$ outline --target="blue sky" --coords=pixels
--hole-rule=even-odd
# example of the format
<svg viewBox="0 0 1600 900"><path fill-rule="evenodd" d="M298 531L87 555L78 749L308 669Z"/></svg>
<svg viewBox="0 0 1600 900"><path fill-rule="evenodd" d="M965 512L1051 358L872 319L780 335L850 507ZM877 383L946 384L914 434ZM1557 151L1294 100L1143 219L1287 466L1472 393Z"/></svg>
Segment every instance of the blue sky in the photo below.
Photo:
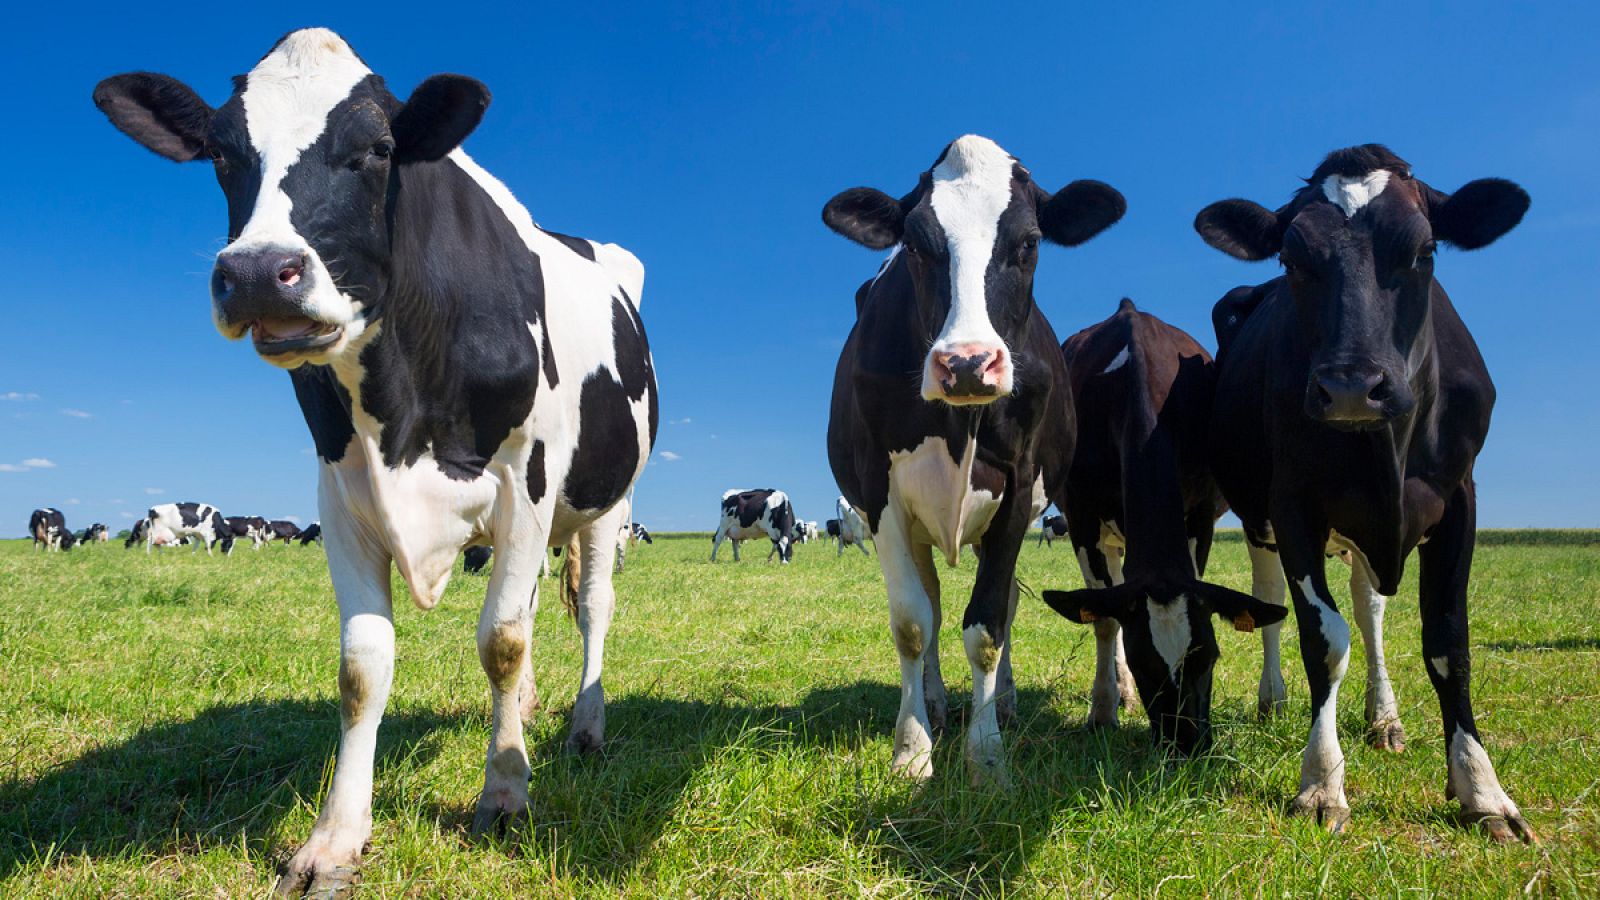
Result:
<svg viewBox="0 0 1600 900"><path fill-rule="evenodd" d="M286 376L218 335L209 322L206 275L225 225L223 200L206 167L168 164L118 135L88 101L99 77L139 68L185 79L214 105L283 31L314 24L335 28L402 94L431 73L453 71L481 78L496 98L467 150L513 189L544 226L627 245L648 267L642 310L661 376L663 423L656 456L638 487L636 518L658 529L712 529L723 488L781 486L806 518L827 518L835 492L823 450L832 368L853 317L852 293L880 258L827 232L818 213L832 193L862 183L901 194L950 139L971 131L995 138L1051 189L1085 176L1113 183L1130 203L1126 220L1084 247L1042 252L1036 296L1062 337L1109 314L1124 294L1212 346L1208 309L1230 287L1272 277L1276 265L1237 263L1201 243L1189 224L1203 205L1231 195L1280 202L1331 148L1384 141L1443 191L1484 175L1514 178L1531 191L1533 208L1520 228L1479 253L1442 252L1437 271L1480 343L1500 392L1493 429L1478 468L1483 526L1600 526L1600 397L1592 347L1600 328L1600 177L1599 8L1592 4L1344 4L1320 10L1273 4L1167 12L1136 3L1097 13L1060 3L1002 8L985 4L527 4L510 11L469 6L275 3L156 8L147 3L8 13L10 41L0 67L12 93L0 161L0 257L9 282L0 293L0 533L22 533L30 508L56 504L76 528L98 519L122 528L152 502L197 499L240 514L315 518L315 461Z"/></svg>

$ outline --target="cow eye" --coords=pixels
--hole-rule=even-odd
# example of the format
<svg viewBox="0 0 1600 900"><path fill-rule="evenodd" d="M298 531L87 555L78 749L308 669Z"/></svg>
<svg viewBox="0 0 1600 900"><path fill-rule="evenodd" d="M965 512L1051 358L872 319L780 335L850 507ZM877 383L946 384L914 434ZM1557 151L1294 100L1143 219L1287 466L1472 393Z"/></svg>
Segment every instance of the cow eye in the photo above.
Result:
<svg viewBox="0 0 1600 900"><path fill-rule="evenodd" d="M388 159L392 154L394 150L394 145L392 141L385 139L374 144L370 151L372 156L381 159Z"/></svg>

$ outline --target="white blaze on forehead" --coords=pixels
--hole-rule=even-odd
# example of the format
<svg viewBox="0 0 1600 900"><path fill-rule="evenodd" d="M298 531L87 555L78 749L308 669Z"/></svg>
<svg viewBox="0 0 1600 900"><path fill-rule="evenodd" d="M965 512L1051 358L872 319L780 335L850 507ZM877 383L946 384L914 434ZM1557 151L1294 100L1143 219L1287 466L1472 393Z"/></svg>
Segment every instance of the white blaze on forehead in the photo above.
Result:
<svg viewBox="0 0 1600 900"><path fill-rule="evenodd" d="M943 328L934 345L937 350L968 342L1003 344L988 316L984 279L994 250L1000 217L1011 202L1014 159L990 139L968 134L951 144L939 164L932 171L931 206L946 238L950 268L951 308Z"/></svg>
<svg viewBox="0 0 1600 900"><path fill-rule="evenodd" d="M245 89L241 95L249 137L261 160L262 180L254 211L236 244L282 242L301 247L306 242L295 234L290 223L291 202L281 185L287 172L324 131L329 114L370 71L340 36L324 28L300 30L289 35L246 76Z"/></svg>
<svg viewBox="0 0 1600 900"><path fill-rule="evenodd" d="M1353 216L1385 190L1390 176L1390 171L1379 169L1360 176L1331 175L1325 178L1322 184L1322 190L1327 199L1342 210L1348 218Z"/></svg>
<svg viewBox="0 0 1600 900"><path fill-rule="evenodd" d="M1188 603L1182 597L1166 605L1146 597L1152 641L1174 678L1184 656L1188 653L1192 634L1189 618Z"/></svg>

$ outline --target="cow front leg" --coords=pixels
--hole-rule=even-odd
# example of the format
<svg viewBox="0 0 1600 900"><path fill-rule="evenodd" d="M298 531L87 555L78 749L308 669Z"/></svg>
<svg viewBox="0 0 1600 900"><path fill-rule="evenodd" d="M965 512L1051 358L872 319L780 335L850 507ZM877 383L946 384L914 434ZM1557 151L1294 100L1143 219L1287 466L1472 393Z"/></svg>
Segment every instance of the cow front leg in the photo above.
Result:
<svg viewBox="0 0 1600 900"><path fill-rule="evenodd" d="M1091 707L1087 722L1090 728L1116 728L1119 722L1119 708L1132 708L1135 701L1136 687L1127 665L1121 634L1121 625L1115 620L1108 617L1097 620L1093 625L1096 641L1096 669L1091 694ZM1074 538L1076 553L1086 588L1106 588L1122 582L1120 559L1112 549L1096 539L1096 543L1086 546L1078 545Z"/></svg>
<svg viewBox="0 0 1600 900"><path fill-rule="evenodd" d="M1258 685L1258 716L1268 718L1281 714L1287 703L1286 686L1282 674L1281 651L1281 633L1283 620L1260 627L1263 653L1262 671ZM1264 546L1257 546L1248 535L1246 539L1252 572L1252 595L1262 602L1286 607L1287 584L1277 550Z"/></svg>
<svg viewBox="0 0 1600 900"><path fill-rule="evenodd" d="M1376 749L1399 752L1404 750L1404 733L1395 696L1386 665L1382 630L1387 598L1376 590L1374 577L1366 560L1359 554L1352 554L1350 582L1354 614L1362 636L1367 666L1367 680L1365 694L1365 715L1368 726L1367 741Z"/></svg>
<svg viewBox="0 0 1600 900"><path fill-rule="evenodd" d="M890 631L899 661L901 677L901 700L896 721L891 769L896 774L920 781L932 776L932 730L926 702L925 675L929 651L936 648L937 622L931 598L925 588L917 560L917 549L910 538L903 511L892 496L889 507L884 510L877 537L879 549L878 559L884 576L889 608Z"/></svg>
<svg viewBox="0 0 1600 900"><path fill-rule="evenodd" d="M710 562L715 562L717 553L722 543L726 538L726 531L720 527L713 537L713 547L710 557Z"/></svg>
<svg viewBox="0 0 1600 900"><path fill-rule="evenodd" d="M582 637L584 660L566 748L570 752L596 752L604 745L605 708L602 678L605 642L614 613L615 597L612 575L612 556L616 550L615 536L621 522L627 521L629 510L620 505L579 531L578 540L582 563L577 602L577 623Z"/></svg>
<svg viewBox="0 0 1600 900"><path fill-rule="evenodd" d="M1295 608L1303 662L1311 695L1313 719L1303 756L1299 793L1290 805L1292 814L1314 816L1329 831L1340 832L1348 822L1350 814L1344 790L1345 760L1337 733L1337 695L1347 669L1349 649L1349 627L1337 609L1326 582L1322 551L1327 529L1308 526L1290 527L1280 524L1284 517L1274 516L1274 523Z"/></svg>
<svg viewBox="0 0 1600 900"><path fill-rule="evenodd" d="M1010 781L1005 767L1003 740L999 728L999 671L1003 648L1009 639L1008 622L1017 558L1031 517L1028 505L1016 502L1014 491L1007 493L977 550L979 560L972 597L963 616L963 640L973 678L973 693L966 744L966 755L970 779L975 786L986 783L1007 786Z"/></svg>
<svg viewBox="0 0 1600 900"><path fill-rule="evenodd" d="M392 683L394 656L394 637L390 591L390 556L377 536L327 503L322 504L329 567L341 618L339 674L341 736L330 788L309 838L286 864L275 889L280 896L341 896L357 879L363 849L372 832L371 809L376 736Z"/></svg>
<svg viewBox="0 0 1600 900"><path fill-rule="evenodd" d="M1439 699L1448 754L1447 796L1460 802L1464 821L1483 827L1495 841L1538 843L1537 835L1500 784L1495 769L1483 746L1475 722L1470 695L1471 666L1467 603L1467 591L1475 540L1475 502L1470 481L1456 490L1430 540L1419 548L1422 645L1429 676Z"/></svg>

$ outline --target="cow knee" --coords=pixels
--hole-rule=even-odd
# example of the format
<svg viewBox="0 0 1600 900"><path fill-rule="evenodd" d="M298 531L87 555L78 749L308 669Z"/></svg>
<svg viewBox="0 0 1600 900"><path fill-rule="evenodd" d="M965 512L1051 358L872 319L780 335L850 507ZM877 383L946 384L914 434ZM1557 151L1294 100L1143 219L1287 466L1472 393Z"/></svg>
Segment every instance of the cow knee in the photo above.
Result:
<svg viewBox="0 0 1600 900"><path fill-rule="evenodd" d="M486 636L479 641L480 661L491 684L503 690L514 688L522 672L527 646L522 622L503 622L492 627Z"/></svg>

